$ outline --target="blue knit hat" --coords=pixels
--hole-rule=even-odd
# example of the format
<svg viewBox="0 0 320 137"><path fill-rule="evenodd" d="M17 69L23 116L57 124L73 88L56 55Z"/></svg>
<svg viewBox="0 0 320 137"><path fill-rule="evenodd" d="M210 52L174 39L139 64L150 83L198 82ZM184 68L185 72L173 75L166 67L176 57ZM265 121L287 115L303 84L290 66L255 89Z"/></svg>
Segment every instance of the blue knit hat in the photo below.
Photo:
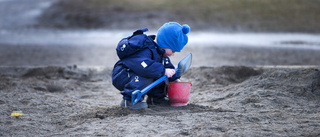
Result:
<svg viewBox="0 0 320 137"><path fill-rule="evenodd" d="M179 24L175 22L168 22L170 23L166 23L161 27L159 29L157 35L157 42L160 48L168 48L173 50L177 52L180 52L188 42L188 38L187 34L189 33L190 29L191 28L187 25L186 24L182 26Z"/></svg>

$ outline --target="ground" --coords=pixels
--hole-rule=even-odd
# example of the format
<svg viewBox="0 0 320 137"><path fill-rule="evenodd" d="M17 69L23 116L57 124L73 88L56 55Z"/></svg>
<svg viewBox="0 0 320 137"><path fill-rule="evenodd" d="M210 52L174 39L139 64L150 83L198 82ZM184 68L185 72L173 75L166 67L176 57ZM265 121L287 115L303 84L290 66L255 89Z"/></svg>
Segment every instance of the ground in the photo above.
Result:
<svg viewBox="0 0 320 137"><path fill-rule="evenodd" d="M19 8L9 8L17 6L13 1L1 1L10 6L0 6L1 10L9 12L1 12L2 17L6 15L6 20L0 20L0 26L5 28L0 34L8 39L0 39L0 136L320 136L320 66L319 43L312 44L313 48L298 40L285 42L292 44L297 47L278 47L273 45L266 47L239 45L220 45L215 43L202 46L189 44L181 53L177 53L171 58L173 63L177 64L187 53L193 53L192 66L180 80L192 83L190 98L187 106L182 107L160 106L150 106L146 109L136 111L121 108L119 104L122 99L120 92L113 87L111 81L111 75L113 66L118 59L115 52L115 42L110 45L69 45L63 42L57 45L43 39L42 44L34 44L22 43L27 38L42 39L41 34L23 39L10 39L11 34L28 35L34 31L49 32L52 28L67 29L80 29L86 33L88 28L94 28L100 25L97 21L90 22L87 17L96 17L98 13L104 13L105 8L98 12L90 13L94 6L109 7L103 4L96 4L101 0L92 0L84 5L80 2L73 4L69 3L75 1L63 1L54 6L39 0L28 0L22 5L28 5L32 9L41 2L41 8L50 7L38 18L40 22L31 19L26 22L21 21L17 13L25 13L23 6ZM182 21L187 23L196 30L203 30L208 24L190 20L196 16L205 13L220 13L212 11L224 9L240 9L243 15L257 11L264 13L262 8L247 10L241 10L246 7L240 5L279 3L271 7L286 6L291 10L280 10L276 8L268 11L262 19L274 12L291 13L289 17L293 25L281 24L274 19L280 19L280 23L283 16L271 16L272 21L263 23L258 21L258 26L251 22L237 23L237 16L227 16L237 12L232 11L221 14L208 15L199 18L208 18L208 22L220 19L213 29L240 31L244 30L262 31L266 30L280 32L305 32L310 33L319 32L318 19L317 13L319 2L315 0L299 3L300 1L289 3L270 0L259 3L248 0L226 4L221 0L214 0L225 5L213 7L202 11ZM121 22L121 17L125 15L126 11L138 9L124 9L120 6L111 6L110 14L119 11L121 16L112 16L111 21L101 26L110 29L119 29L118 25L134 28L138 25L145 25L145 20L129 26L125 22ZM147 21L153 21L155 15L161 16L155 22L151 23L152 27L158 26L168 19L165 12L148 12L144 15L139 12L132 17L150 17ZM3 44L2 40L16 40L18 44ZM79 14L72 14L87 6L92 7ZM19 112L24 115L18 117L9 116L13 112ZM58 9L62 6L75 6L69 9ZM40 21L53 21L53 24L46 24ZM193 5L207 5L202 1ZM173 7L177 6L178 1L173 1ZM77 27L69 27L74 25L74 21L78 22ZM227 26L219 26L219 23L227 23ZM300 27L295 27L305 23L310 24ZM198 8L194 6L185 6L185 8ZM238 8L225 8L233 5ZM39 13L32 11L34 17ZM251 18L260 17L252 14ZM26 16L20 16L26 21ZM118 3L119 1L107 1ZM106 19L102 17L96 19Z"/></svg>

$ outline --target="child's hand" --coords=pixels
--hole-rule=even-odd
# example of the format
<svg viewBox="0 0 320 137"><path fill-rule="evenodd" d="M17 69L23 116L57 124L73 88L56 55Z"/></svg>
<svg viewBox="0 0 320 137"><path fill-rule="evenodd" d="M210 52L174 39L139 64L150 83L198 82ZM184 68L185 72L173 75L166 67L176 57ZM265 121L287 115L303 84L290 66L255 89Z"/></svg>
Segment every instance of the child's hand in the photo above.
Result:
<svg viewBox="0 0 320 137"><path fill-rule="evenodd" d="M175 70L173 69L166 69L165 71L165 75L169 78L170 78L175 74Z"/></svg>

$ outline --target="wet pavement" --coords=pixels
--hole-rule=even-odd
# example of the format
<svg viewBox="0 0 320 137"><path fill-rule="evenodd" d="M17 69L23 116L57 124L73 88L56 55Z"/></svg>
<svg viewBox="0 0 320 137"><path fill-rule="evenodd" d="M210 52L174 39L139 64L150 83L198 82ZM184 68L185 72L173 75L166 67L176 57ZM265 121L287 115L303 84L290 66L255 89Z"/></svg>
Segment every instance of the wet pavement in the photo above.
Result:
<svg viewBox="0 0 320 137"><path fill-rule="evenodd" d="M19 30L21 31L30 27L31 27L36 24L36 17L37 17L41 14L44 9L49 7L55 0L0 0L0 17L1 15L0 21L0 25L1 33L6 33L6 31Z"/></svg>

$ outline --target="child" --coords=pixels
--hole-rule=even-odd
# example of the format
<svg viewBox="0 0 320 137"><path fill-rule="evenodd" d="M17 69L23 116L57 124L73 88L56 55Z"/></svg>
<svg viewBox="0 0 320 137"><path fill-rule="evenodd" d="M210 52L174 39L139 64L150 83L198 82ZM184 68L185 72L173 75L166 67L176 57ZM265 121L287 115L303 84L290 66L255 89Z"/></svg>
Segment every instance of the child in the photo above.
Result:
<svg viewBox="0 0 320 137"><path fill-rule="evenodd" d="M180 52L188 42L188 34L191 28L187 25L181 25L175 22L169 22L160 27L157 34L157 43L154 41L155 35L149 36L144 35L143 32L147 31L147 28L136 30L133 35L120 41L116 50L120 60L115 65L113 69L112 80L113 85L119 90L123 96L123 100L121 101L120 106L136 110L149 107L147 105L157 105L166 103L170 103L165 99L166 95L165 90L166 86L164 81L161 83L146 93L148 94L147 102L142 102L145 97L141 97L140 101L135 104L131 104L131 93L136 90L141 90L156 80L165 75L168 77L170 82L175 81L180 79L175 74L174 65L170 61L169 57L174 55L175 52Z"/></svg>

